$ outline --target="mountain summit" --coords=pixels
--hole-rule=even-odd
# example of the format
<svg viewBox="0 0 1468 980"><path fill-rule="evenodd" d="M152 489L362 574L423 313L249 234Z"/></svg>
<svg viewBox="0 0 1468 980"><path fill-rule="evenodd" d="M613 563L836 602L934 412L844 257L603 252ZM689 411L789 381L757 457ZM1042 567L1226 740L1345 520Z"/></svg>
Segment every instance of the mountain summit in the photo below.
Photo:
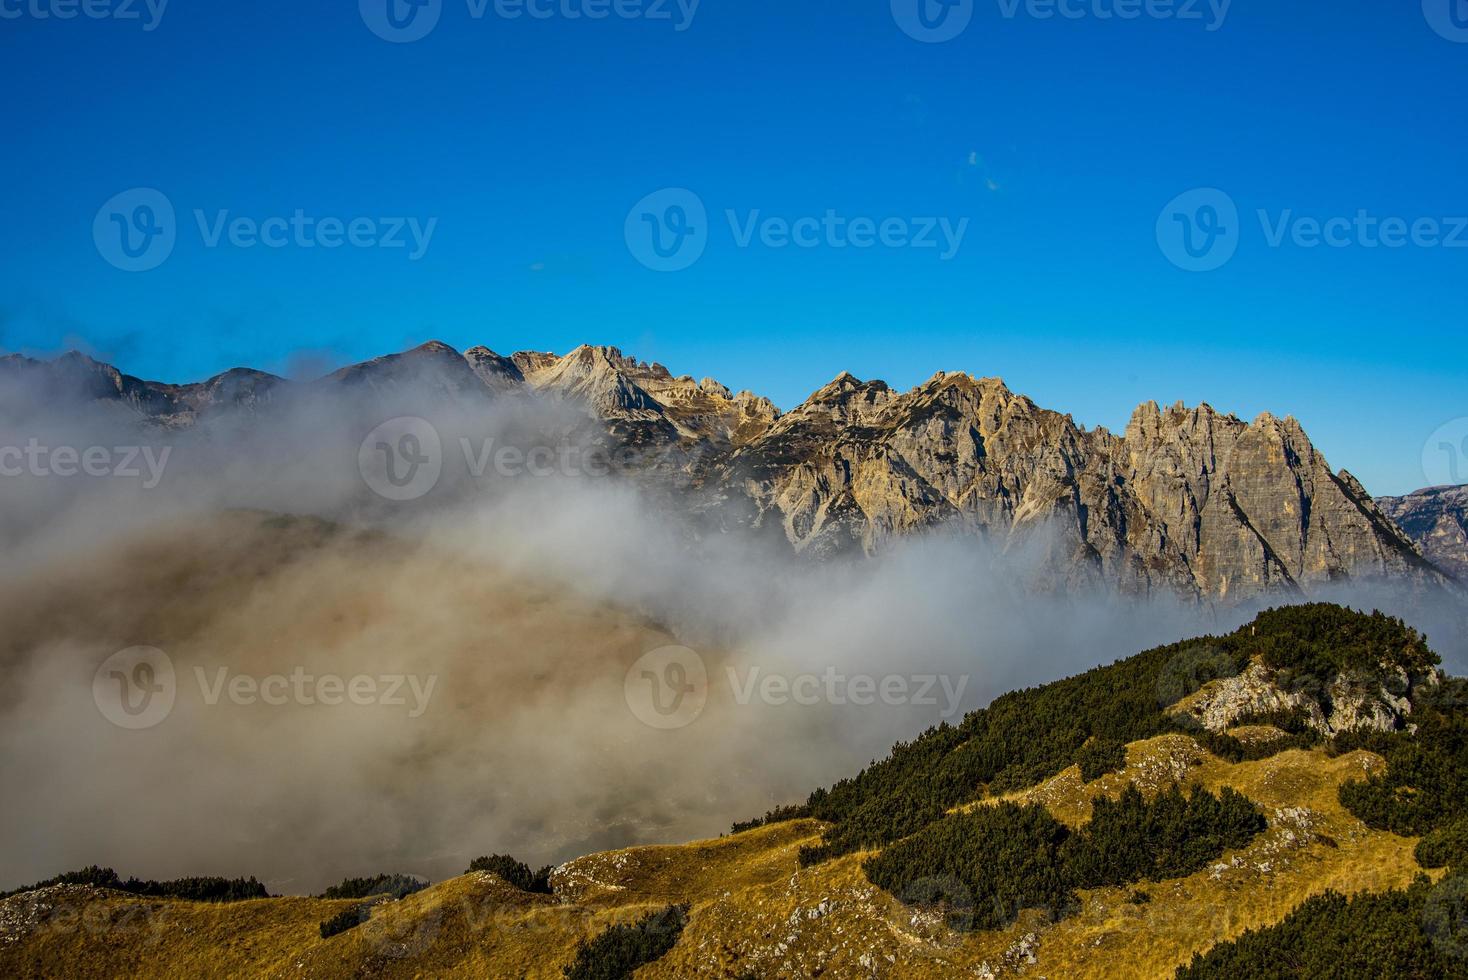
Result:
<svg viewBox="0 0 1468 980"><path fill-rule="evenodd" d="M762 529L781 535L796 552L814 558L877 553L900 537L944 525L978 536L1004 551L1032 555L1058 586L1104 580L1132 593L1167 592L1230 601L1281 591L1299 594L1341 578L1385 577L1418 585L1450 582L1347 470L1333 471L1295 418L1262 414L1250 423L1203 405L1139 405L1122 435L1078 427L1070 416L1039 407L998 380L942 371L906 393L844 372L787 414L767 399L629 357L614 347L583 345L565 355L522 351L505 357L481 345L463 353L438 341L345 368L314 382L292 382L240 368L196 385L145 382L75 353L47 363L12 356L0 362L0 376L29 373L88 398L121 402L151 422L182 429L226 410L265 411L282 389L343 387L375 393L416 390L472 408L503 399L548 399L576 406L620 444L656 450L658 459L676 461L688 513L715 530Z"/></svg>

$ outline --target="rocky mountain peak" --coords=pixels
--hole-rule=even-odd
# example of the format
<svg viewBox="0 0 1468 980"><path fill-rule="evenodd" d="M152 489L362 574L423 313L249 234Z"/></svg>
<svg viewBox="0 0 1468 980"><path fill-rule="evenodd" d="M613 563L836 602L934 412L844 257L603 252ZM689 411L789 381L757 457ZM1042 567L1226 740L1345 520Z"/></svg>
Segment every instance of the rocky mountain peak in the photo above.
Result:
<svg viewBox="0 0 1468 980"><path fill-rule="evenodd" d="M525 377L520 367L510 358L503 357L483 345L471 348L464 353L464 357L476 375L490 388L500 392L512 392L518 390L525 382Z"/></svg>
<svg viewBox="0 0 1468 980"><path fill-rule="evenodd" d="M1393 521L1418 544L1425 558L1454 575L1460 582L1468 583L1468 485L1450 485L1422 489L1403 496L1378 498L1376 502L1385 516Z"/></svg>
<svg viewBox="0 0 1468 980"><path fill-rule="evenodd" d="M998 380L942 371L904 394L844 371L786 415L760 396L634 359L615 347L583 345L564 355L522 351L507 358L482 345L462 353L437 341L339 370L313 386L328 393L334 386L379 393L428 391L470 407L489 397L546 397L573 403L621 443L661 449L682 480L721 507L720 524L778 528L796 551L813 556L880 552L895 539L944 524L986 539L1001 550L1020 546L1048 555L1043 573L1058 585L1103 579L1135 592L1164 591L1233 601L1279 590L1296 593L1345 577L1388 577L1437 586L1453 581L1434 566L1348 472L1333 473L1295 418L1262 413L1249 424L1207 405L1143 403L1135 409L1123 435L1080 429L1070 416L1039 407ZM265 406L291 382L241 368L196 385L165 385L138 380L78 353L46 363L7 358L0 367L38 372L47 384L128 406L149 420L181 427L212 411ZM1445 549L1468 553L1460 496L1433 495L1431 526ZM706 497L690 494L683 505L698 514ZM1428 505L1425 497L1393 512L1402 516Z"/></svg>

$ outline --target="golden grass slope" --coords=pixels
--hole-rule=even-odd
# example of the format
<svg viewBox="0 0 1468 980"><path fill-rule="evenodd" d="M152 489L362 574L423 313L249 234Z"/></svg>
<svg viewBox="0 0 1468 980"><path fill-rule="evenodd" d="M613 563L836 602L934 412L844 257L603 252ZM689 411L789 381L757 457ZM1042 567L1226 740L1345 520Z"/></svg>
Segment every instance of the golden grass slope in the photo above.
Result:
<svg viewBox="0 0 1468 980"><path fill-rule="evenodd" d="M220 906L144 899L85 888L53 889L0 902L0 975L9 977L216 976L297 977L558 977L579 939L668 904L691 904L690 922L670 954L637 972L638 978L713 977L1166 977L1195 953L1253 927L1277 922L1302 901L1329 888L1348 893L1402 887L1420 870L1412 857L1413 840L1369 830L1338 805L1337 786L1383 765L1379 757L1360 751L1329 759L1323 752L1293 750L1265 760L1232 765L1204 752L1188 736L1168 735L1129 745L1126 771L1084 784L1075 768L1011 798L1041 802L1072 826L1086 821L1095 795L1116 793L1130 778L1150 792L1172 784L1233 787L1261 804L1269 828L1249 845L1191 877L1125 889L1087 890L1080 914L1054 925L1029 912L1006 930L961 935L866 882L859 854L800 870L796 851L819 836L822 825L805 819L679 846L640 847L594 854L561 866L552 877L557 896L527 895L482 872L451 879L398 902L382 902L363 926L323 941L317 923L351 903L287 897ZM1151 896L1143 905L1129 901L1135 889Z"/></svg>

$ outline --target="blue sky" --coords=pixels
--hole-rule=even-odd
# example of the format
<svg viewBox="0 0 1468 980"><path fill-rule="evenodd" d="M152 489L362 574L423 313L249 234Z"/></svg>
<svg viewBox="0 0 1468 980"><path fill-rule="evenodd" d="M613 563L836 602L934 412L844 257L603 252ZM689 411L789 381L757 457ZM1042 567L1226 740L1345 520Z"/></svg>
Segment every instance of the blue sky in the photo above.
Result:
<svg viewBox="0 0 1468 980"><path fill-rule="evenodd" d="M920 43L899 28L907 1L820 0L793 3L717 0L659 6L668 16L569 17L589 0L556 0L548 18L473 16L470 0L443 0L433 31L412 43L388 43L367 27L386 0L309 3L172 0L156 21L139 0L140 20L47 17L63 0L0 0L0 77L7 93L0 171L10 233L0 237L0 348L42 354L80 345L140 376L192 381L238 364L304 374L437 338L460 347L566 350L581 342L609 343L682 372L758 390L788 408L842 370L907 388L942 368L993 376L1086 424L1121 428L1139 401L1204 401L1247 418L1265 410L1298 416L1335 467L1348 467L1378 494L1445 480L1423 447L1468 435L1464 300L1468 249L1429 243L1457 235L1450 218L1468 215L1468 42L1443 0L1401 2L1259 3L1188 7L1199 17L1111 17L1118 0L1068 0L1073 17L1041 17L1044 1L974 0L967 29L943 43ZM361 241L385 238L398 218L434 224L420 258L409 248L209 245L218 220L287 218L367 220ZM173 251L156 268L132 273L110 264L93 231L104 203L135 188L156 188L175 211ZM664 188L686 188L706 210L698 261L675 273L646 268L626 233L635 203ZM917 236L929 219L966 224L957 252L891 245L778 247L779 226L738 239L757 218L866 220ZM1232 257L1212 272L1185 271L1165 232L1204 217L1163 213L1171 200L1196 188L1217 188L1239 212L1223 239ZM1439 232L1395 248L1369 247L1370 233L1336 228L1343 246L1308 247L1309 224L1364 214L1371 220L1440 221Z"/></svg>

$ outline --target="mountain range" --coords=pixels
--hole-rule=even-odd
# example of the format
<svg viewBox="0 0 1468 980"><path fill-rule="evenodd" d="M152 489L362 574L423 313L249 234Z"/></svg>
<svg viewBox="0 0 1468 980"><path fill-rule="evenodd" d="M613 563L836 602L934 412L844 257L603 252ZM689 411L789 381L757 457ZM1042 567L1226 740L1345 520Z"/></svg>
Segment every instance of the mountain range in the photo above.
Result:
<svg viewBox="0 0 1468 980"><path fill-rule="evenodd" d="M0 358L0 375L36 377L47 389L123 404L151 425L182 431L237 412L266 413L301 391L414 392L463 407L539 399L575 405L617 446L638 448L673 473L686 514L708 531L758 530L783 539L798 554L817 559L876 554L902 537L945 526L977 536L1004 552L1040 555L1042 568L1060 585L1107 582L1130 594L1177 593L1205 600L1239 601L1274 593L1308 594L1331 582L1384 578L1418 587L1449 586L1468 568L1462 487L1375 501L1348 470L1333 470L1295 419L1264 413L1249 422L1203 405L1139 405L1122 433L1079 427L1069 415L1043 408L997 379L941 371L906 393L843 373L787 413L765 398L625 356L615 347L582 346L562 356L532 351L503 356L481 346L463 352L432 342L300 383L241 367L192 385L144 381L76 352L45 362L16 355Z"/></svg>

